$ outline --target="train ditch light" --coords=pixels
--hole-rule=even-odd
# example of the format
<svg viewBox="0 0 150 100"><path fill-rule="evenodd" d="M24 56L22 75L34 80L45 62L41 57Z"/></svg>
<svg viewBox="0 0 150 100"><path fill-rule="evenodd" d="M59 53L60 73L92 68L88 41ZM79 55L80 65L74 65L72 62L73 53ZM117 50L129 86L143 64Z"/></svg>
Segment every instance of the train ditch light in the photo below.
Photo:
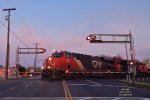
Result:
<svg viewBox="0 0 150 100"><path fill-rule="evenodd" d="M69 70L66 70L65 73L68 74L69 72Z"/></svg>
<svg viewBox="0 0 150 100"><path fill-rule="evenodd" d="M47 59L50 61L53 59L50 57Z"/></svg>
<svg viewBox="0 0 150 100"><path fill-rule="evenodd" d="M52 67L48 66L48 70L49 69Z"/></svg>
<svg viewBox="0 0 150 100"><path fill-rule="evenodd" d="M42 65L41 69L43 70L44 68Z"/></svg>

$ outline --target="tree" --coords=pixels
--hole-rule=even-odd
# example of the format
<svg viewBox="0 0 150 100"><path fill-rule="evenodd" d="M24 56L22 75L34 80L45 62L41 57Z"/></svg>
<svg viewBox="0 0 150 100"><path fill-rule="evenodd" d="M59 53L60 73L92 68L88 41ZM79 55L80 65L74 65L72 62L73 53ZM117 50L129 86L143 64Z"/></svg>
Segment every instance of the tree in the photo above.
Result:
<svg viewBox="0 0 150 100"><path fill-rule="evenodd" d="M26 70L26 68L22 66L18 68L19 72L25 72Z"/></svg>
<svg viewBox="0 0 150 100"><path fill-rule="evenodd" d="M150 69L150 59L149 58L145 58L143 61L144 64L146 64L146 67Z"/></svg>

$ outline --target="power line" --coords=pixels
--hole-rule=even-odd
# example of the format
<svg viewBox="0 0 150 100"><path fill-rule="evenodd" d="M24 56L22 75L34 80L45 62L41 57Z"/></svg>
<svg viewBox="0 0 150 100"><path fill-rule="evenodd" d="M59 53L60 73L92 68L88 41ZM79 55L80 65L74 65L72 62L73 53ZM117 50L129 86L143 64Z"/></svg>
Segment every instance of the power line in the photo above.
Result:
<svg viewBox="0 0 150 100"><path fill-rule="evenodd" d="M16 39L20 41L21 43L27 47L29 47L26 43L22 41L23 40L19 38L15 33L16 32L13 32L10 28L10 32L14 35ZM3 7L1 4L0 6L2 9L5 5L5 8L7 6L11 6L11 4L14 6L12 3L11 3L6 0L6 1L3 2ZM5 28L8 28L4 23L0 22Z"/></svg>
<svg viewBox="0 0 150 100"><path fill-rule="evenodd" d="M26 43L21 40L10 28L10 31L16 38L17 39L23 44L27 47L29 47ZM0 22L6 29L7 27L4 23Z"/></svg>
<svg viewBox="0 0 150 100"><path fill-rule="evenodd" d="M25 21L21 15L21 13L19 13L24 11L18 11L21 9L17 10L17 11L13 13L15 14L17 18L16 22L19 24L21 25L19 26L22 26L26 28L26 29L29 33L33 33L31 30L31 29ZM5 5L16 7L16 6L13 2L16 2L14 1L12 2L11 0L7 1L9 0L6 0L5 3ZM31 38L30 39L26 38L25 37L27 36L23 36L26 34L21 34L22 36L22 38L26 39L24 40L28 39L27 42L31 41L30 42L32 43L36 40ZM23 33L25 33L25 31L21 29L18 29Z"/></svg>

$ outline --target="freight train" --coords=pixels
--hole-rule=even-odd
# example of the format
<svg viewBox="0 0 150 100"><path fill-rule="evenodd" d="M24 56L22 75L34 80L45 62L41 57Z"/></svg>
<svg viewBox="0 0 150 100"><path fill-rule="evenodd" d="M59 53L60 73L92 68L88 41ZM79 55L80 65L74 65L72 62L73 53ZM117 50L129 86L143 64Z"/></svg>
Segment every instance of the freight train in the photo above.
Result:
<svg viewBox="0 0 150 100"><path fill-rule="evenodd" d="M102 57L97 56L93 56L84 54L76 53L65 51L55 51L52 55L47 58L44 63L42 69L42 73L41 78L42 80L49 79L47 80L58 79L74 79L88 77L110 77L119 78L126 77L128 70L128 62L119 58L115 57L110 57L100 56Z"/></svg>

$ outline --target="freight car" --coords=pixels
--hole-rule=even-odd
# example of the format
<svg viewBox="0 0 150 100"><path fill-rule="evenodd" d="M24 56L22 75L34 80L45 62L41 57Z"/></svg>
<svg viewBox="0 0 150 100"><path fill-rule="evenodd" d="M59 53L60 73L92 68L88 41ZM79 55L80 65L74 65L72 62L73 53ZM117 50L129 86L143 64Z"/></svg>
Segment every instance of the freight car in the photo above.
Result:
<svg viewBox="0 0 150 100"><path fill-rule="evenodd" d="M84 54L76 53L65 51L57 51L53 53L52 54L52 55L47 58L44 63L42 69L42 73L41 78L42 80L49 79L47 80L58 79L72 79L88 77L125 77L127 73L127 66L128 66L126 62L120 59L112 57L102 57L88 55Z"/></svg>

